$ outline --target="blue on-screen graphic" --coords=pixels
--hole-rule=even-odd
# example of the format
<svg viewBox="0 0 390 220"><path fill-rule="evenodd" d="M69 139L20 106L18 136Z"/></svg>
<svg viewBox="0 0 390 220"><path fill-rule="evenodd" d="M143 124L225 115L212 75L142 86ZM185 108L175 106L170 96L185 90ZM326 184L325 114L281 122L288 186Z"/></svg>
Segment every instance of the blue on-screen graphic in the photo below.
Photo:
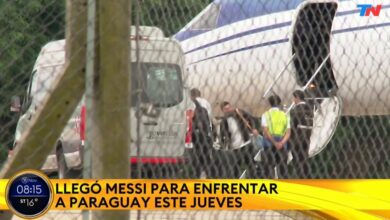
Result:
<svg viewBox="0 0 390 220"><path fill-rule="evenodd" d="M6 197L9 208L13 211L18 215L25 218L35 218L45 213L50 207L52 200L52 189L50 184L46 177L42 174L33 172L22 172L12 178L8 184L7 189L7 197Z"/></svg>

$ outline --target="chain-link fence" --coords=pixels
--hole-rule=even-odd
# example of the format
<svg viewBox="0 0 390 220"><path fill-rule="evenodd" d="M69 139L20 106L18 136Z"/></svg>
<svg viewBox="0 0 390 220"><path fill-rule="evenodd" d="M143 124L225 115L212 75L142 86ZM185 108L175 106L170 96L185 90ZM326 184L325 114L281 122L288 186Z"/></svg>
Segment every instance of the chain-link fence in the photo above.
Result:
<svg viewBox="0 0 390 220"><path fill-rule="evenodd" d="M1 160L3 164L9 151L13 146L16 124L20 115L16 110L10 109L12 99L14 102L21 101L17 96L21 97L25 95L28 83L36 57L43 45L52 40L64 38L65 10L65 4L62 0L57 2L51 1L33 1L29 2L19 1L1 1L1 39L1 104L1 146L2 156Z"/></svg>
<svg viewBox="0 0 390 220"><path fill-rule="evenodd" d="M340 0L311 1L312 0L264 1L264 0L128 0L128 4L104 7L101 1L77 1L30 0L30 1L0 1L0 160L4 171L28 168L39 168L54 178L118 177L128 174L131 178L388 178L390 176L390 74L387 56L389 55L389 2L375 2L373 5L360 6L368 2ZM167 218L245 218L246 214L257 218L280 218L282 214L272 212L243 213L208 212L180 212L165 213ZM82 214L65 213L64 218L82 219ZM120 31L123 25L132 25L125 37ZM161 214L142 212L145 219ZM118 22L122 16L127 16L128 24ZM283 213L285 217L298 217L296 213ZM18 158L11 168L5 164ZM131 16L123 12L131 8Z"/></svg>

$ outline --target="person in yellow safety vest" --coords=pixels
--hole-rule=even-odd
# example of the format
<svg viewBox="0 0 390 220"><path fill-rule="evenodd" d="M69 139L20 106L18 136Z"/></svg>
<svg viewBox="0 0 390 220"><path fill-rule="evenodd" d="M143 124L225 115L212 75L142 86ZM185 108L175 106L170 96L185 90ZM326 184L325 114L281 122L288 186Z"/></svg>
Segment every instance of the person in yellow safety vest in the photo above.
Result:
<svg viewBox="0 0 390 220"><path fill-rule="evenodd" d="M280 97L276 95L268 97L268 101L271 106L269 110L262 115L261 120L261 124L263 131L264 138L263 139L263 143L264 150L261 155L260 175L264 178L275 178L275 167L277 168L278 178L287 178L287 166L288 152L287 143L290 137L291 132L290 125L290 118L285 112L280 109L281 101ZM253 132L254 136L259 134L257 130L254 130Z"/></svg>

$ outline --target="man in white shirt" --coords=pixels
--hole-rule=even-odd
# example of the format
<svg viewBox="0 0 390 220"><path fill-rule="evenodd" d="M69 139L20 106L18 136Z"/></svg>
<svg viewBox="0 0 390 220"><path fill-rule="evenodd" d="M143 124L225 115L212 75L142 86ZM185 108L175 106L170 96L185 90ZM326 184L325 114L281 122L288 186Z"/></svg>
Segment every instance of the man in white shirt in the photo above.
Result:
<svg viewBox="0 0 390 220"><path fill-rule="evenodd" d="M250 178L255 177L254 168L255 168L254 159L253 159L256 154L257 149L253 145L251 141L251 129L255 127L255 122L257 119L241 109L235 108L228 102L224 101L221 105L221 109L224 113L224 118L221 123L221 140L223 144L228 146L230 153L233 157L229 163L222 166L232 166L233 172L233 177L237 178L240 177L243 171L243 166L248 172Z"/></svg>
<svg viewBox="0 0 390 220"><path fill-rule="evenodd" d="M195 89L192 89L190 93L191 93L191 100L194 102L194 100L196 100L201 106L207 110L210 122L211 123L212 118L213 118L211 105L210 104L207 100L201 97L201 92L197 89L193 88ZM193 108L194 110L196 106L193 102Z"/></svg>
<svg viewBox="0 0 390 220"><path fill-rule="evenodd" d="M229 129L231 136L231 141L230 145L233 150L241 148L244 144L244 140L237 122L235 118L231 117L230 117L226 119L228 124Z"/></svg>
<svg viewBox="0 0 390 220"><path fill-rule="evenodd" d="M194 115L192 119L192 138L193 146L191 162L195 172L195 177L199 178L203 170L208 177L213 176L212 171L214 170L211 156L213 147L212 128L212 117L211 106L207 100L201 97L201 92L195 88L190 91L191 100L192 100L194 104Z"/></svg>

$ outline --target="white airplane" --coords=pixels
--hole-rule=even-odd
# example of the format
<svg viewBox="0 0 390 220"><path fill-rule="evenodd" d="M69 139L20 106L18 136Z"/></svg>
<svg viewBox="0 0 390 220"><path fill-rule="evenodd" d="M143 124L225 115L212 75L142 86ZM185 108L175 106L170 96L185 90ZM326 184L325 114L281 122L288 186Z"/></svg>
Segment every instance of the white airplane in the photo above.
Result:
<svg viewBox="0 0 390 220"><path fill-rule="evenodd" d="M215 0L174 36L182 45L185 55L188 73L187 84L200 89L205 97L212 103L215 112L219 112L218 103L226 100L258 116L268 108L265 97L273 92L279 95L287 106L291 103L292 92L296 89L304 89L312 94L319 100L319 106L315 111L314 125L310 149L311 156L321 152L333 135L341 115L361 116L368 115L390 115L390 71L389 67L390 47L390 0L370 0ZM361 8L358 4L366 4L373 3L373 8L368 10L369 16L360 16Z"/></svg>

